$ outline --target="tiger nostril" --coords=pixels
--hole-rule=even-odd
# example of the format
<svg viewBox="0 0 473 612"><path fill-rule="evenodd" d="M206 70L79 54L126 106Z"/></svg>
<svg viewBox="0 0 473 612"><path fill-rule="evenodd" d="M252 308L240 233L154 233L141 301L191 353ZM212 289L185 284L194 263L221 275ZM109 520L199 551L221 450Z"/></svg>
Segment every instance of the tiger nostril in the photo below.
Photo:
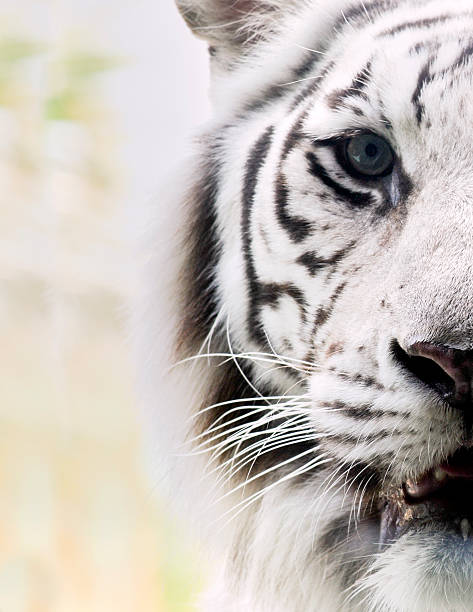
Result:
<svg viewBox="0 0 473 612"><path fill-rule="evenodd" d="M449 347L426 342L418 342L410 345L406 352L395 339L391 345L391 351L394 358L418 379L434 390L446 401L451 405L460 408L465 407L471 403L471 379L473 372L473 351L456 349Z"/></svg>

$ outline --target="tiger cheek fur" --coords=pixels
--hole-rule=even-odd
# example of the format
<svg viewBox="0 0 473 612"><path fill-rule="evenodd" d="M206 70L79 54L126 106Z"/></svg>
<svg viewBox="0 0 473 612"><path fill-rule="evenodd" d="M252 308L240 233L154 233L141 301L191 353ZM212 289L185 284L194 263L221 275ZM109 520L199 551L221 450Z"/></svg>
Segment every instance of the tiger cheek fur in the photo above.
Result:
<svg viewBox="0 0 473 612"><path fill-rule="evenodd" d="M164 198L162 212L151 209L144 270L133 317L139 373L154 455L172 478L173 496L194 515L221 569L201 607L206 610L264 612L435 612L473 609L473 502L473 476L471 376L473 369L473 241L470 233L473 222L473 36L473 0L458 0L454 5L436 0L288 0L178 0L178 5L191 29L210 43L215 119L198 140L194 158L175 182L181 193Z"/></svg>

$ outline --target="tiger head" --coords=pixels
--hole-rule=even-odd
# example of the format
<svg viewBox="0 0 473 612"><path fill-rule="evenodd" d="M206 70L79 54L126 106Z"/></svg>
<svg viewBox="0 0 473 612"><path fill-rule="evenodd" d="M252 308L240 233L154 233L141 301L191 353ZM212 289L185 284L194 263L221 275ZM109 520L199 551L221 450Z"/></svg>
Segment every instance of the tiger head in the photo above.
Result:
<svg viewBox="0 0 473 612"><path fill-rule="evenodd" d="M405 0L178 0L180 10L195 33L209 41L215 118L198 140L180 203L165 207L177 230L151 230L151 253L160 241L169 259L165 266L153 253L148 268L146 307L139 317L144 357L143 382L150 389L151 423L169 439L172 421L177 441L170 454L190 446L183 471L185 484L202 523L208 520L225 566L207 609L294 612L471 610L473 606L473 315L473 1ZM167 274L170 297L166 298L175 360L182 362L157 385L156 330L162 325L156 313L165 290L156 279ZM171 389L168 400L156 401L166 383Z"/></svg>

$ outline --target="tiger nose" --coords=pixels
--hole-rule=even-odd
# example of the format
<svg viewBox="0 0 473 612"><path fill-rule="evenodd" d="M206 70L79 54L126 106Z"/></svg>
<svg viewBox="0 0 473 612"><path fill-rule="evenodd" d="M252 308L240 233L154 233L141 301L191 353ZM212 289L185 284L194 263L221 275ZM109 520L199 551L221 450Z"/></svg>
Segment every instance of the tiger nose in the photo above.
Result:
<svg viewBox="0 0 473 612"><path fill-rule="evenodd" d="M464 408L471 404L471 381L473 373L473 351L457 349L451 347L425 342L417 342L410 345L405 352L396 341L393 346L393 353L396 359L415 376L434 390L446 401L451 405L458 408Z"/></svg>

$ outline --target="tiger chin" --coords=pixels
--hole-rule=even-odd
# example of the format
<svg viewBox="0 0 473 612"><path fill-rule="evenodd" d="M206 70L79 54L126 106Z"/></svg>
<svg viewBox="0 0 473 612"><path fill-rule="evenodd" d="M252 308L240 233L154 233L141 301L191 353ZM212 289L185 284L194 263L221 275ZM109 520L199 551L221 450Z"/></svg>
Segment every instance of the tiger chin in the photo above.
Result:
<svg viewBox="0 0 473 612"><path fill-rule="evenodd" d="M215 568L212 585L200 604L204 611L287 612L433 612L473 610L473 232L473 1L383 0L177 0L178 8L195 34L209 41L214 118L196 139L193 156L184 162L166 191L146 212L136 258L142 260L133 312L135 347L153 465L163 470L172 501L184 516L192 518Z"/></svg>

